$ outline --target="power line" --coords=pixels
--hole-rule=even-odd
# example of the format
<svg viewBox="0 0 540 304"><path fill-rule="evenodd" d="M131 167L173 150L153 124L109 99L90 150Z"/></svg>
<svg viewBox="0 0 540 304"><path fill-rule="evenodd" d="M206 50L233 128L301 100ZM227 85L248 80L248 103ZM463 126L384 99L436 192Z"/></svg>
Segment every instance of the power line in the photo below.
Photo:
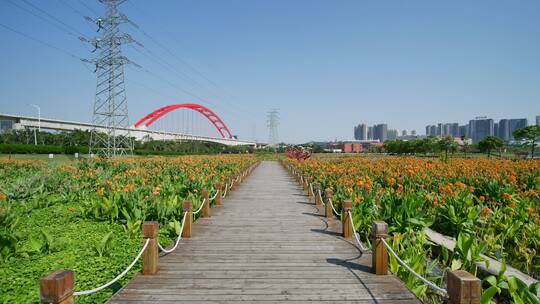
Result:
<svg viewBox="0 0 540 304"><path fill-rule="evenodd" d="M81 60L81 58L70 52L41 40L28 35L24 33L10 27L4 24L0 23L0 26L10 31L26 38L33 41L37 42L50 48L61 52L71 57L76 59Z"/></svg>
<svg viewBox="0 0 540 304"><path fill-rule="evenodd" d="M138 30L147 37L153 42L164 50L182 64L187 67L216 88L226 93L228 92L220 86L215 82L205 75L199 70L194 67L186 61L181 58L164 45L143 30L139 28ZM238 111L250 115L254 114L240 107L237 107L234 103L227 101L224 97L219 94L212 94L219 97L226 103L230 106L234 107ZM133 2L128 0L128 3L142 14L146 14L143 10L137 7ZM174 36L170 32L166 30L166 27L162 27L166 34L167 32L170 37ZM194 83L198 85L204 89L204 86L192 79ZM155 20L153 17L148 17L151 19Z"/></svg>
<svg viewBox="0 0 540 304"><path fill-rule="evenodd" d="M84 37L85 35L81 32L75 28L64 22L58 18L52 15L46 11L35 5L26 0L21 0L25 3L30 6L46 15L50 18L61 24L67 28L72 30L76 32L80 35Z"/></svg>
<svg viewBox="0 0 540 304"><path fill-rule="evenodd" d="M100 14L90 7L83 1L82 0L78 0L79 3L81 4L93 14L97 16L97 15L101 15Z"/></svg>
<svg viewBox="0 0 540 304"><path fill-rule="evenodd" d="M53 26L62 31L65 32L67 32L67 34L77 37L77 35L68 30L66 31L66 29L62 27L57 24L52 22L48 19L43 17L24 7L16 3L11 0L6 0L14 6L38 18Z"/></svg>
<svg viewBox="0 0 540 304"><path fill-rule="evenodd" d="M4 24L0 23L0 26L27 39L31 40L38 43L62 53L63 54L78 60L80 62L81 62L86 69L91 71L91 69L85 64L81 61L82 59L76 55L66 50L56 46L49 43L33 37L29 35L19 31L11 27Z"/></svg>

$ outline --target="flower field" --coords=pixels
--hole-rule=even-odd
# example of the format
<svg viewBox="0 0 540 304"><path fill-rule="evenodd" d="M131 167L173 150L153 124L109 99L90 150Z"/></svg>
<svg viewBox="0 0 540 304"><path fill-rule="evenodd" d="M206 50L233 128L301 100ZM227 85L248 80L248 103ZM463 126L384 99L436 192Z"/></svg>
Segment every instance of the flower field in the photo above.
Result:
<svg viewBox="0 0 540 304"><path fill-rule="evenodd" d="M258 161L253 156L194 156L167 158L134 158L122 160L48 164L38 161L20 161L0 159L0 303L22 303L37 302L39 298L39 278L53 270L65 268L74 270L76 278L76 290L90 289L109 281L125 268L137 254L142 244L141 225L144 221L155 220L160 222L160 240L168 244L178 235L182 218L182 201L192 200L195 210L202 202L202 191L206 189L212 197L217 188ZM102 303L122 285L116 284L94 295L77 297L77 301L83 303ZM120 282L125 283L141 268L138 264Z"/></svg>
<svg viewBox="0 0 540 304"><path fill-rule="evenodd" d="M292 165L304 175L321 184L321 189L333 189L333 201L340 211L340 201L352 200L354 223L362 241L369 244L372 221L381 219L389 224L389 245L416 271L439 285L444 285L444 274L447 269L463 269L477 275L478 270L474 262L483 261L481 253L502 261L538 279L540 272L540 162L533 160L510 161L481 159L452 159L447 162L409 157L343 157L314 159L302 162L290 159L284 161ZM483 276L484 304L506 293L515 303L539 303L535 296L538 285L528 288L519 281L502 276ZM440 301L422 283L391 258L389 269L397 275L421 298L435 302ZM427 227L456 239L456 249L452 252L434 245L428 241L423 230Z"/></svg>

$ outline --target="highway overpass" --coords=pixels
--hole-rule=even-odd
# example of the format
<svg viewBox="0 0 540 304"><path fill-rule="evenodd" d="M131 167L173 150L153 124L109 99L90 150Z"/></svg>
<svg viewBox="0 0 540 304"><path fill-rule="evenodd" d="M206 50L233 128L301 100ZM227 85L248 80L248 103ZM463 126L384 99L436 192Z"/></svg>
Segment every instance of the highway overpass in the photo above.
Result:
<svg viewBox="0 0 540 304"><path fill-rule="evenodd" d="M17 115L5 114L0 113L0 130L34 128L42 127L40 129L59 131L72 131L76 130L89 131L95 127L99 132L105 132L106 128L102 126L96 126L90 123L79 122L51 119L41 117L41 118ZM194 135L169 132L155 131L142 128L133 128L118 128L118 135L125 135L129 132L130 136L140 140L148 136L155 140L199 141L211 142L223 144L229 146L247 145L255 147L265 145L256 142L225 138Z"/></svg>

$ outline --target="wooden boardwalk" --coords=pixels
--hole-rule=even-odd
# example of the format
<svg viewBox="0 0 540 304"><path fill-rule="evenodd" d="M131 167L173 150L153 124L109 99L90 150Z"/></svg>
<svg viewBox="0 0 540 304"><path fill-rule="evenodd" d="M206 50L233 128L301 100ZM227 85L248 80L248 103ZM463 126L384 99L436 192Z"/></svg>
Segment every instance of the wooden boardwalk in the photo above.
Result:
<svg viewBox="0 0 540 304"><path fill-rule="evenodd" d="M341 227L337 219L328 220L322 216L324 207L317 208L303 193L300 187L277 162L262 162L249 178L218 207L213 207L211 218L201 218L194 225L192 238L182 241L176 251L160 259L158 274L150 276L137 275L134 279L110 299L109 303L164 303L195 302L200 303L267 302L293 301L297 303L318 302L401 304L421 303L397 278L391 275L379 276L370 273L371 255L361 253L353 243L340 237Z"/></svg>

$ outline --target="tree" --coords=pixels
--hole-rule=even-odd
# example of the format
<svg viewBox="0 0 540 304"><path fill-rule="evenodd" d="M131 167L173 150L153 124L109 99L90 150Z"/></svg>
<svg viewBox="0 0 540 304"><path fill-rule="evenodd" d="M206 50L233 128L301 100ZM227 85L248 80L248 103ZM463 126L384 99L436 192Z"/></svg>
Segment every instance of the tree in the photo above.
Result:
<svg viewBox="0 0 540 304"><path fill-rule="evenodd" d="M478 143L478 148L479 148L481 152L487 152L488 154L488 158L490 157L492 149L493 150L502 148L504 144L502 140L497 137L493 136L488 136L482 140Z"/></svg>
<svg viewBox="0 0 540 304"><path fill-rule="evenodd" d="M452 152L456 150L457 149L457 145L453 138L451 136L447 136L445 137L440 139L437 144L441 150L445 152L445 160L448 160L448 153L449 151Z"/></svg>
<svg viewBox="0 0 540 304"><path fill-rule="evenodd" d="M464 157L467 158L467 152L468 152L470 148L469 139L467 136L463 135L461 136L461 140L463 144L462 149L464 153Z"/></svg>
<svg viewBox="0 0 540 304"><path fill-rule="evenodd" d="M536 141L540 138L540 126L538 125L533 125L535 126L530 126L520 129L515 130L513 133L514 138L519 139L524 139L531 147L531 158L535 157L534 156L534 153Z"/></svg>

